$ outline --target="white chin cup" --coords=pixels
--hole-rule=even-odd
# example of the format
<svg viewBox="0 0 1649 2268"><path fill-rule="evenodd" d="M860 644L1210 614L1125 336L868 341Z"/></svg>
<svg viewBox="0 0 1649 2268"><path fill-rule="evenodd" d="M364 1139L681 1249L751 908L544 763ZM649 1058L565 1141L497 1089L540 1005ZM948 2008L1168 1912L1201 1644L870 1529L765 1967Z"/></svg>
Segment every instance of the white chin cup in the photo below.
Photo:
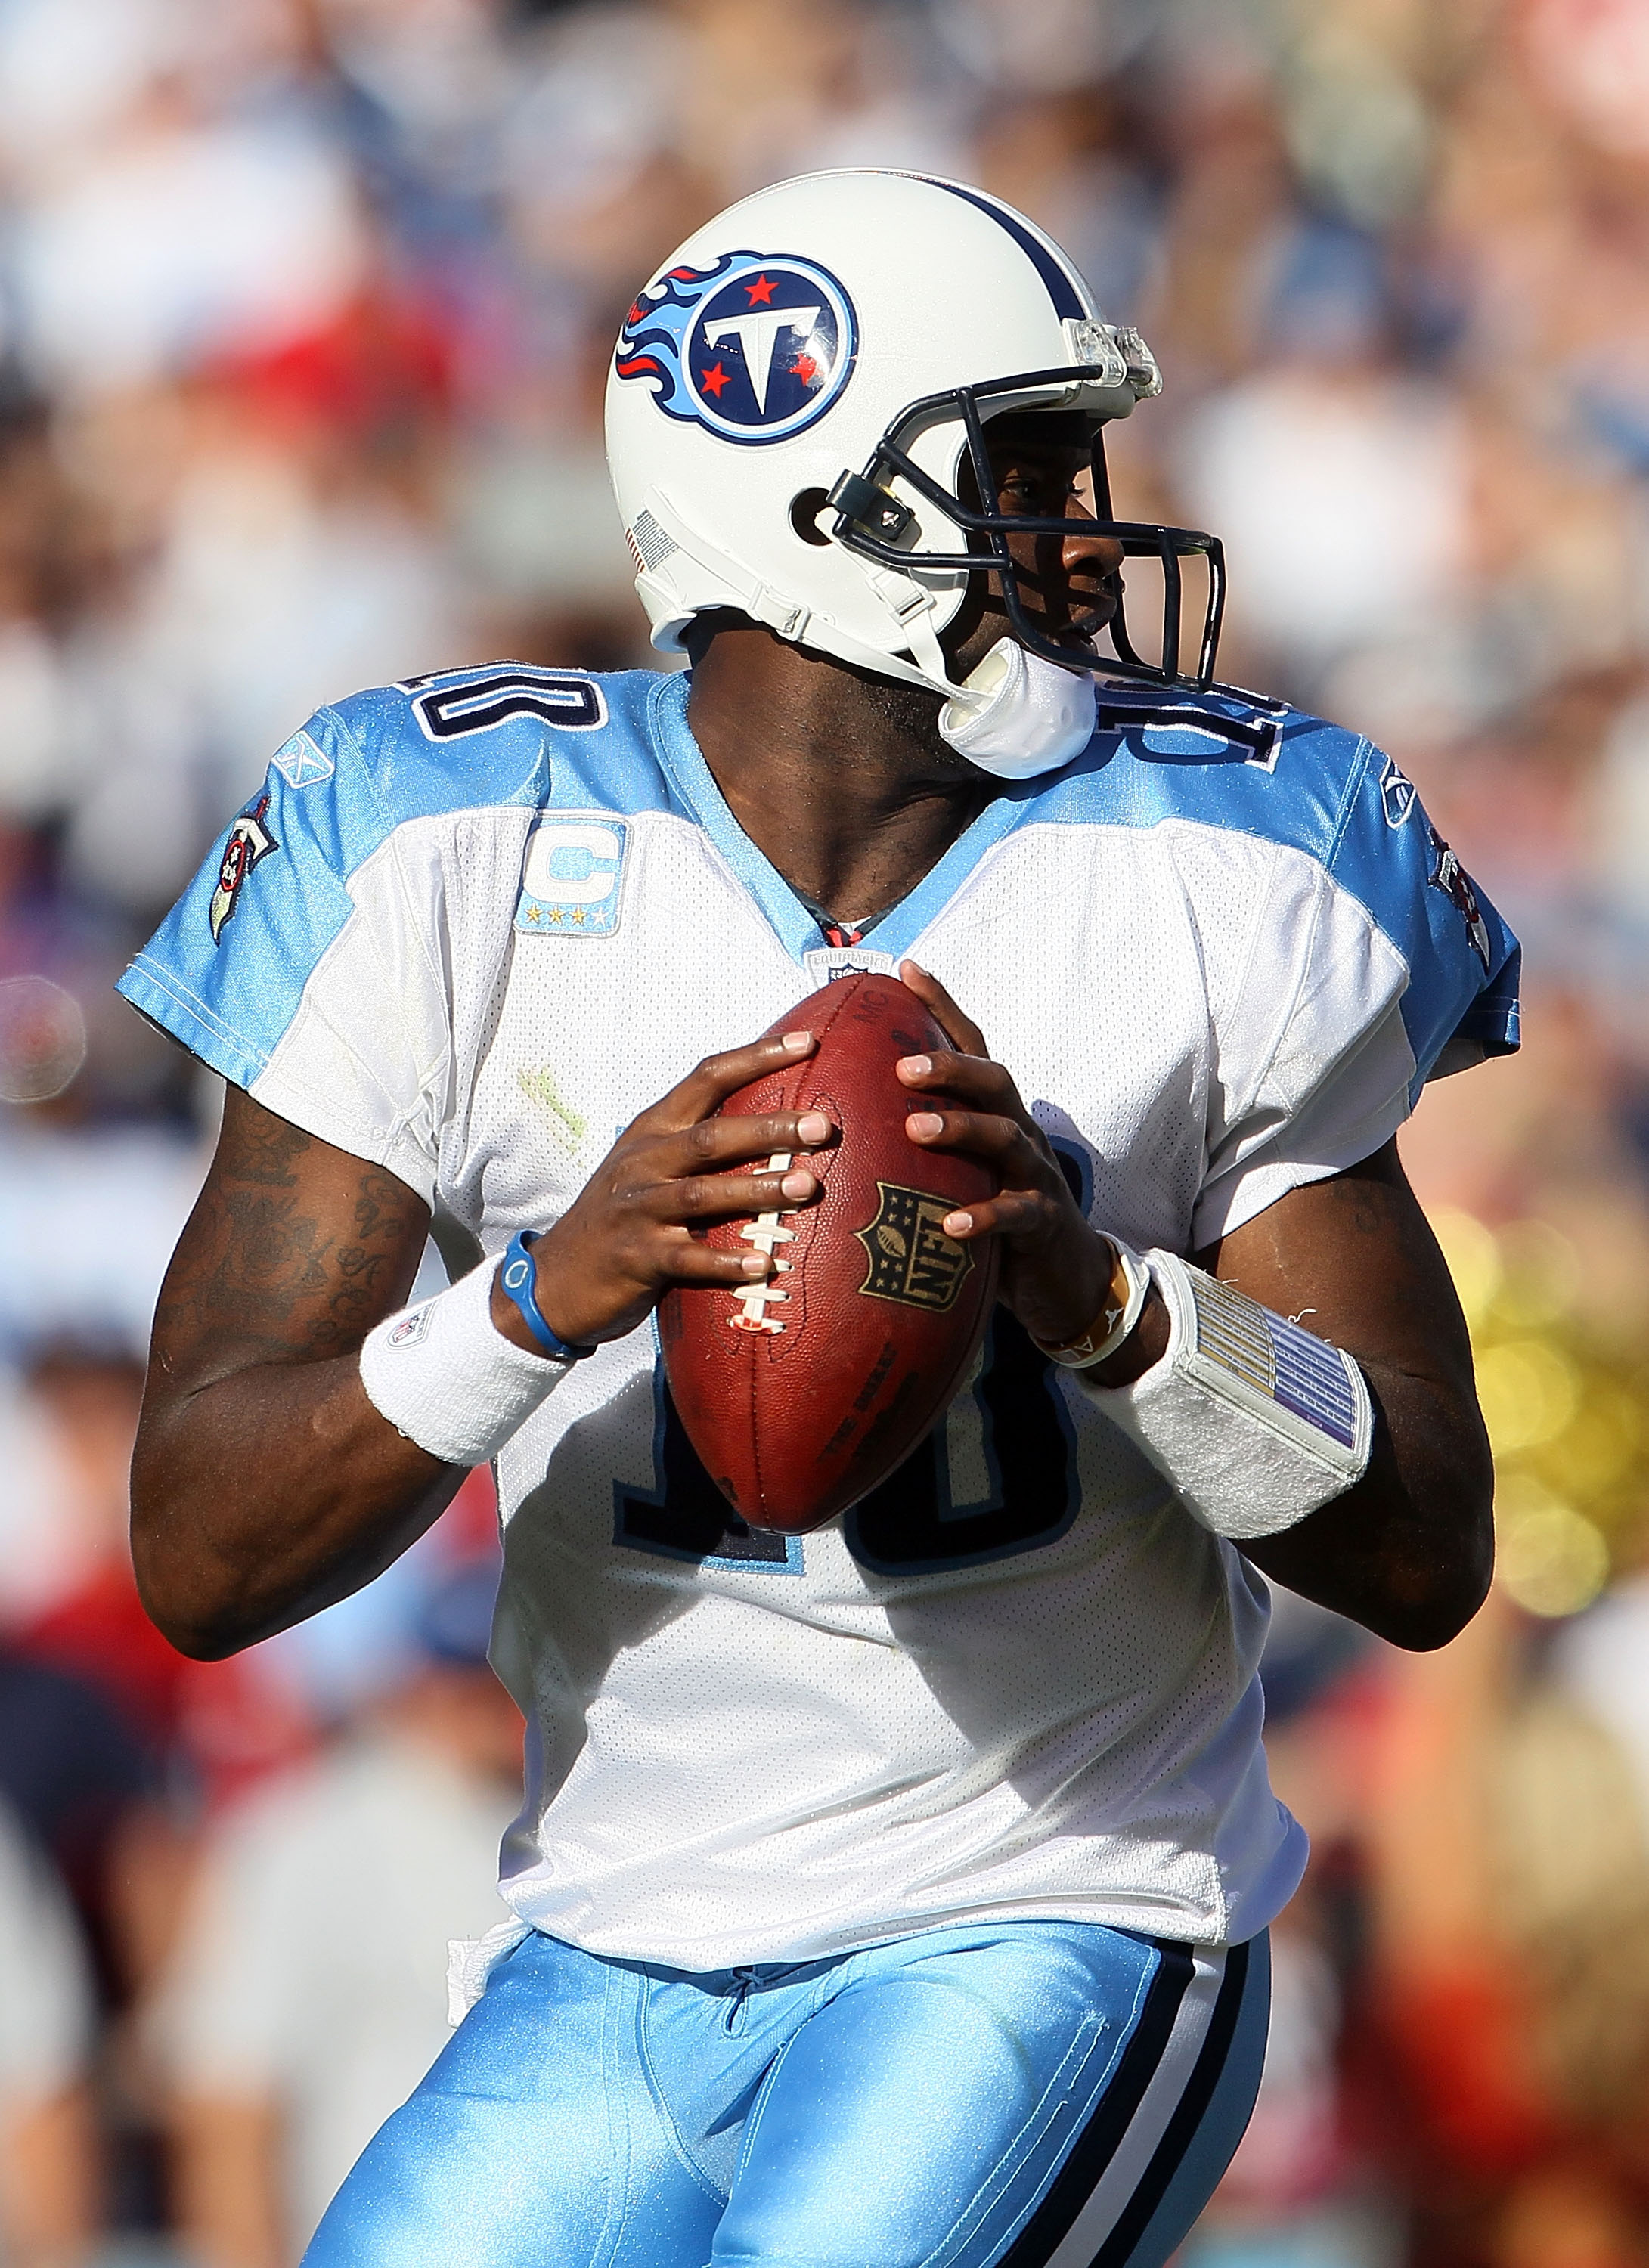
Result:
<svg viewBox="0 0 1649 2268"><path fill-rule="evenodd" d="M1096 729L1096 698L1092 675L1064 668L1029 653L1012 638L1000 639L939 714L939 733L946 742L977 768L1003 779L1027 779L1064 766L1082 752Z"/></svg>

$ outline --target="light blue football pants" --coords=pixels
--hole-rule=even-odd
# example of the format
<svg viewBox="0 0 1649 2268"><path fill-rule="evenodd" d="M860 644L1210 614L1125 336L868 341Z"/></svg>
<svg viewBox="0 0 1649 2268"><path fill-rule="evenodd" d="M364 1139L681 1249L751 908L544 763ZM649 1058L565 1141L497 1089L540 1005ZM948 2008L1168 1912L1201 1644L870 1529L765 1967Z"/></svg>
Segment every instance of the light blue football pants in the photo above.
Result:
<svg viewBox="0 0 1649 2268"><path fill-rule="evenodd" d="M1078 1924L1026 1922L938 1930L822 1962L694 1973L599 1958L536 1934L495 1967L484 1994L409 2102L379 2130L331 2206L306 2255L306 2268L1160 2268L1204 2207L1245 2128L1258 2086L1269 2013L1268 1940L1213 1952Z"/></svg>

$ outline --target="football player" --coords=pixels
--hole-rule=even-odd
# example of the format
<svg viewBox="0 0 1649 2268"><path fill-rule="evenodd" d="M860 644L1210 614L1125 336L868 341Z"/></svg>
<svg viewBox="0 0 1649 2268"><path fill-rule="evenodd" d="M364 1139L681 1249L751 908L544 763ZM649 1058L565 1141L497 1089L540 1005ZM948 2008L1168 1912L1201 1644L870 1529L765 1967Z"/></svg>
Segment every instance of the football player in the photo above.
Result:
<svg viewBox="0 0 1649 2268"><path fill-rule="evenodd" d="M1163 2263L1215 2185L1250 2111L1267 2025L1266 1928L1300 1879L1304 1837L1269 1791L1259 1734L1267 1573L1408 1647L1442 1644L1474 1613L1490 1577L1490 1469L1459 1307L1393 1145L1424 1079L1516 1045L1516 948L1389 762L1363 738L1216 681L1222 564L1213 537L1112 517L1101 432L1160 387L1145 342L1104 320L1067 256L1010 207L955 183L856 170L764 189L695 233L630 307L609 379L609 460L655 643L692 671L592 675L507 664L438 674L343 699L297 733L122 986L229 1083L220 1146L163 1292L135 1484L135 1550L151 1611L186 1652L226 1654L368 1582L433 1521L468 1467L497 1459L505 1533L493 1660L529 1719L529 1788L502 1859L513 1926L458 1955L456 2037L351 2174L313 2243L314 2268L984 2268ZM706 1223L810 1204L827 1116L715 1116L725 1097L812 1047L806 1029L751 1042L838 969L896 971L934 1010L953 1049L903 1061L910 1140L987 1159L1001 1189L945 1230L1001 1246L1000 1304L977 1371L926 1445L846 1516L799 1540L741 1526L696 1462L663 1387L652 1311L670 1286L732 1307L775 1263L708 1246ZM428 1232L454 1281L407 1306ZM1154 576L1162 619L1140 633L1139 575Z"/></svg>

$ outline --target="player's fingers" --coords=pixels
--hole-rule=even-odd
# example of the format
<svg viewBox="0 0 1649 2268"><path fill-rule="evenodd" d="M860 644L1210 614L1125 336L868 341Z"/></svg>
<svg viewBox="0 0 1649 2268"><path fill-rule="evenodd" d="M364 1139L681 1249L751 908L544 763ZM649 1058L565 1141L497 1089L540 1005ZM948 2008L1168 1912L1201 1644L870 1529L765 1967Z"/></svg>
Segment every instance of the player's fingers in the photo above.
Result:
<svg viewBox="0 0 1649 2268"><path fill-rule="evenodd" d="M1038 1145L1018 1120L992 1113L948 1109L914 1109L906 1119L906 1134L921 1146L958 1150L989 1159L1006 1181L1032 1185L1045 1182L1049 1165Z"/></svg>
<svg viewBox="0 0 1649 2268"><path fill-rule="evenodd" d="M954 1210L940 1223L945 1233L958 1241L968 1241L992 1233L1012 1237L1017 1235L1045 1235L1054 1225L1051 1219L1052 1201L1046 1191L1015 1189L1003 1192L995 1197Z"/></svg>
<svg viewBox="0 0 1649 2268"><path fill-rule="evenodd" d="M772 1257L755 1252L722 1253L696 1238L685 1235L665 1248L657 1272L658 1282L683 1286L739 1288L776 1272Z"/></svg>
<svg viewBox="0 0 1649 2268"><path fill-rule="evenodd" d="M989 1058L958 1053L946 1052L901 1057L894 1067L902 1082L917 1092L931 1092L982 1106L999 1115L1015 1117L1023 1123L1029 1118L1011 1073L1002 1064Z"/></svg>
<svg viewBox="0 0 1649 2268"><path fill-rule="evenodd" d="M898 975L935 1017L959 1051L968 1056L989 1057L990 1051L978 1026L968 1017L938 979L915 961L908 959L900 963Z"/></svg>
<svg viewBox="0 0 1649 2268"><path fill-rule="evenodd" d="M989 1112L1012 1120L1020 1127L1049 1172L1056 1170L1056 1162L1045 1133L1026 1105L1011 1074L1004 1065L987 1058L948 1053L902 1057L895 1066L898 1076L912 1092L913 1104L917 1095L931 1094L937 1109L953 1099L978 1106Z"/></svg>
<svg viewBox="0 0 1649 2268"><path fill-rule="evenodd" d="M759 1175L720 1174L665 1180L637 1194L640 1204L658 1221L673 1224L750 1216L764 1212L791 1211L811 1204L821 1188L816 1175L799 1166L788 1171Z"/></svg>
<svg viewBox="0 0 1649 2268"><path fill-rule="evenodd" d="M806 1153L829 1144L836 1130L824 1113L810 1109L804 1112L706 1118L666 1134L635 1151L632 1167L641 1184L692 1176L776 1156L804 1159Z"/></svg>
<svg viewBox="0 0 1649 2268"><path fill-rule="evenodd" d="M634 1123L637 1128L684 1127L707 1116L738 1089L767 1073L786 1069L812 1053L816 1042L810 1032L798 1030L707 1057Z"/></svg>

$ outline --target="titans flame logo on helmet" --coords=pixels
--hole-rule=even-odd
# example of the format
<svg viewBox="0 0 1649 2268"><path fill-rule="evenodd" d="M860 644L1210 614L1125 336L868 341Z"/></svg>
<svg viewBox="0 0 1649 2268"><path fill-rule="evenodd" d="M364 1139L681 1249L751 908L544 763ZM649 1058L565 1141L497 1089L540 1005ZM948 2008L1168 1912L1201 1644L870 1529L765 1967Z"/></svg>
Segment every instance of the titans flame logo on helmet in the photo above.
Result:
<svg viewBox="0 0 1649 2268"><path fill-rule="evenodd" d="M724 254L710 269L673 268L645 290L629 308L617 348L614 370L620 379L649 384L658 408L671 419L692 422L729 441L757 444L790 438L811 424L839 398L851 374L857 347L857 319L842 283L818 264L789 255L737 251Z"/></svg>

